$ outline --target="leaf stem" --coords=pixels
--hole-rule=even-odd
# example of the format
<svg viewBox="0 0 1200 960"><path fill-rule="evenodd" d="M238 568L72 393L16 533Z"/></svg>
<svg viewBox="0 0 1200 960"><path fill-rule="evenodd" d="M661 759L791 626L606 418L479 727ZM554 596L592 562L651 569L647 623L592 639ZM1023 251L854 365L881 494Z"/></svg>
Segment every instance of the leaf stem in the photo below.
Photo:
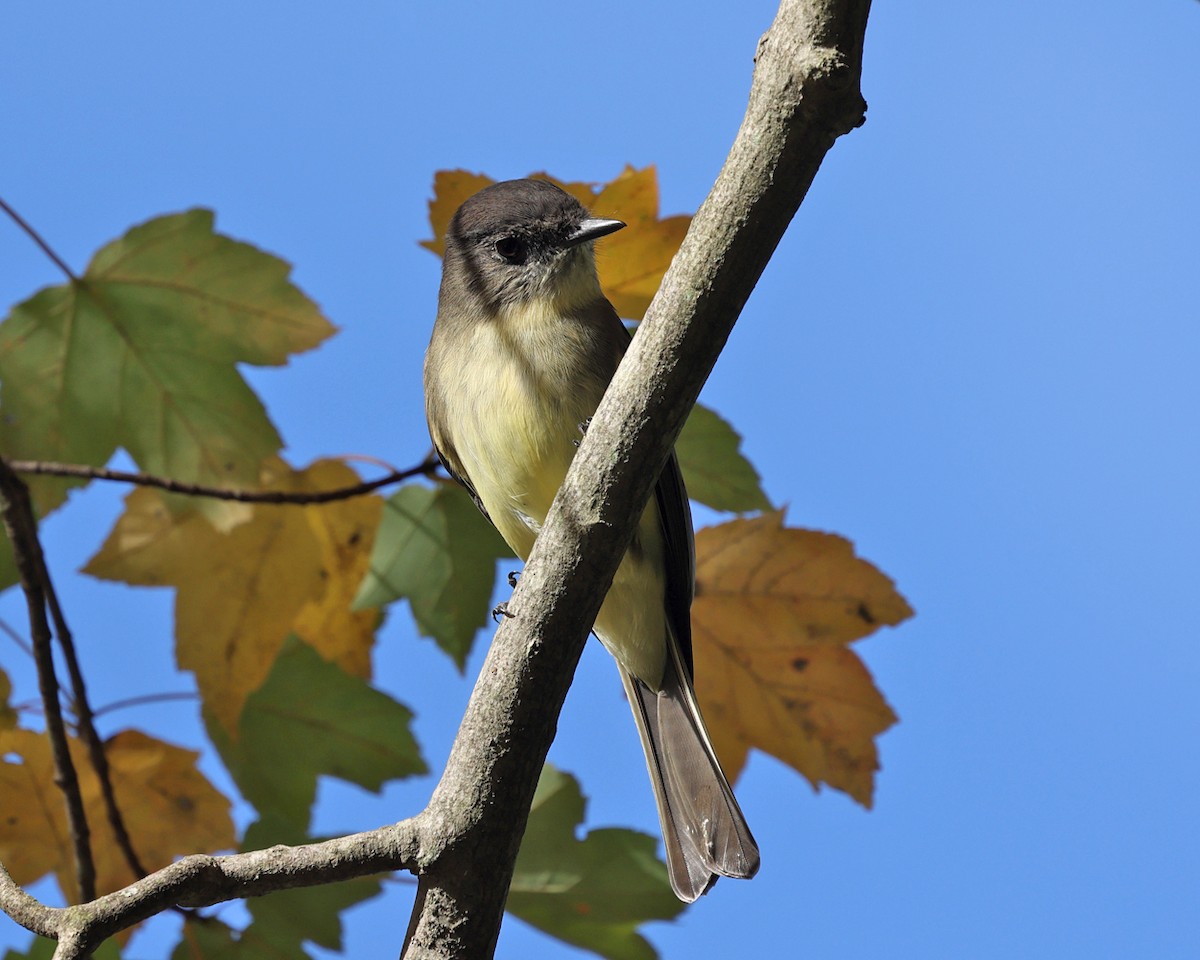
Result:
<svg viewBox="0 0 1200 960"><path fill-rule="evenodd" d="M66 275L73 282L79 283L79 279L67 264L28 222L15 211L7 202L0 198L0 208L16 223L18 227L30 237L35 243Z"/></svg>
<svg viewBox="0 0 1200 960"><path fill-rule="evenodd" d="M195 692L166 692L155 694L149 694L117 700L99 707L94 712L92 716L96 717L123 709L159 703L189 701L193 702L199 699L199 694Z"/></svg>
<svg viewBox="0 0 1200 960"><path fill-rule="evenodd" d="M34 656L32 646L6 621L0 618L0 631L7 635L22 651L32 658Z"/></svg>

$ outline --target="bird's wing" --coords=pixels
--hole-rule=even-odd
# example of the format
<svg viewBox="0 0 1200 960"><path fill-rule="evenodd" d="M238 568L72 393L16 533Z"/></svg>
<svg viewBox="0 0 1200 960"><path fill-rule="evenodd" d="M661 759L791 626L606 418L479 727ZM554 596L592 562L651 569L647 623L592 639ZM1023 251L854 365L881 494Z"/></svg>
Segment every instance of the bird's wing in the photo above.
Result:
<svg viewBox="0 0 1200 960"><path fill-rule="evenodd" d="M691 514L686 490L676 454L672 451L656 484L655 495L664 536L666 552L666 605L674 639L679 647L680 658L690 684L693 674L692 638L690 609L694 594L695 572L695 549Z"/></svg>
<svg viewBox="0 0 1200 960"><path fill-rule="evenodd" d="M435 450L441 463L451 478L463 486L470 495L478 508L487 520L495 525L476 490L470 481L465 469L458 458L453 446L444 438L438 435L431 428L431 433Z"/></svg>

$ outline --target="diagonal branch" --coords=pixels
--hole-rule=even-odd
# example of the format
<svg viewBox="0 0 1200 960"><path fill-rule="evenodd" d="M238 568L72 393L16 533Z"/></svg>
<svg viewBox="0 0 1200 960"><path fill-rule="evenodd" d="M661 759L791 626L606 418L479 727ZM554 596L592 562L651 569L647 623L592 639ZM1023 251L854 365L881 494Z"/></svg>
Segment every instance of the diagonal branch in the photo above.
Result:
<svg viewBox="0 0 1200 960"><path fill-rule="evenodd" d="M95 870L90 843L90 833L59 700L59 688L51 645L51 632L46 613L46 597L42 572L44 568L34 513L27 488L21 479L0 458L0 505L5 529L11 544L27 605L36 664L48 735L51 741L56 783L63 792L75 855L80 901L88 901L95 897Z"/></svg>
<svg viewBox="0 0 1200 960"><path fill-rule="evenodd" d="M36 560L37 571L44 591L56 635L66 663L80 736L88 753L89 760L98 780L108 821L118 846L135 877L144 877L148 872L136 852L115 795L107 755L94 723L94 717L72 635L65 618L43 554L39 548Z"/></svg>
<svg viewBox="0 0 1200 960"><path fill-rule="evenodd" d="M656 478L737 317L835 139L862 123L865 106L858 87L869 0L783 0L773 25L760 42L747 114L721 174L690 226L689 232L589 428L508 607L514 615L496 634L429 811L461 827L422 875L403 957L476 958L493 954L513 865L537 779L583 644Z"/></svg>
<svg viewBox="0 0 1200 960"><path fill-rule="evenodd" d="M746 118L712 192L693 220L689 233L587 433L508 607L516 615L501 627L489 651L443 775L426 809L414 819L383 830L319 844L224 857L187 857L124 890L84 906L52 911L28 897L0 870L0 905L26 927L60 940L55 960L84 957L105 937L175 903L191 906L404 867L419 875L417 900L404 947L405 958L478 958L492 955L530 802L582 646L658 473L743 306L834 140L863 122L864 103L858 89L869 0L782 0L775 22L760 43Z"/></svg>

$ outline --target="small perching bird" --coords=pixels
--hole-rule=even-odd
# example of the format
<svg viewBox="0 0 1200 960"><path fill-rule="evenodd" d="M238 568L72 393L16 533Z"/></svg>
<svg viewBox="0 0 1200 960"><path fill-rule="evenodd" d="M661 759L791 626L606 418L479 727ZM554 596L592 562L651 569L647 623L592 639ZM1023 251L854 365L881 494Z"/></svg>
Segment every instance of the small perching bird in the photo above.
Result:
<svg viewBox="0 0 1200 960"><path fill-rule="evenodd" d="M582 428L595 411L628 346L630 335L599 287L592 242L625 226L620 221L592 218L576 199L545 180L518 180L494 184L471 196L454 214L447 233L438 312L424 366L426 412L432 439L445 468L468 489L478 505L519 557L527 558L572 460ZM595 621L594 632L615 658L636 719L658 807L672 886L682 901L693 902L721 876L749 878L758 870L759 852L714 751L699 710L692 683L690 607L694 589L694 543L687 497L675 454L671 454Z"/></svg>

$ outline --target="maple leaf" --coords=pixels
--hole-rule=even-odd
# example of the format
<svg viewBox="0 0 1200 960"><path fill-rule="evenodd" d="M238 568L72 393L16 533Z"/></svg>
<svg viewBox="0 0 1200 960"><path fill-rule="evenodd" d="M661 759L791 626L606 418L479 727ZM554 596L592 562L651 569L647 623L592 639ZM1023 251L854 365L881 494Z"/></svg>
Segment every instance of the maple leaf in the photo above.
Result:
<svg viewBox="0 0 1200 960"><path fill-rule="evenodd" d="M495 183L495 179L483 174L475 174L462 170L436 172L434 179L434 197L428 202L430 223L433 231L433 239L420 241L419 245L442 257L445 251L445 236L454 213L463 202L478 191Z"/></svg>
<svg viewBox="0 0 1200 960"><path fill-rule="evenodd" d="M690 413L676 444L675 449L690 498L718 511L745 512L771 509L771 504L763 491L757 471L740 451L741 436L715 411L697 404Z"/></svg>
<svg viewBox="0 0 1200 960"><path fill-rule="evenodd" d="M199 754L162 741L135 730L125 730L103 744L117 804L123 814L135 850L146 869L157 870L184 854L231 849L236 842L228 802L195 767ZM47 736L27 730L0 730L0 793L4 798L4 817L0 819L0 858L17 883L27 886L48 873L54 873L65 896L73 902L78 901L72 845L61 796L53 781L53 761ZM71 738L69 743L92 836L98 892L111 892L136 880L111 834L99 784L81 743Z"/></svg>
<svg viewBox="0 0 1200 960"><path fill-rule="evenodd" d="M661 283L664 274L681 243L691 220L690 216L658 217L659 200L656 169L652 166L637 170L628 165L613 181L601 185L562 181L545 173L531 173L530 178L549 180L574 196L595 216L621 219L628 227L605 238L603 245L597 248L597 268L602 288L620 316L633 320L640 320ZM433 199L428 203L434 239L420 242L422 246L441 256L445 249L445 233L454 212L469 196L497 181L485 175L459 170L438 172L435 176Z"/></svg>
<svg viewBox="0 0 1200 960"><path fill-rule="evenodd" d="M368 573L354 602L356 609L365 609L407 597L420 633L433 638L462 671L477 629L486 624L497 559L514 555L459 484L441 484L433 488L412 484L400 488L386 503Z"/></svg>
<svg viewBox="0 0 1200 960"><path fill-rule="evenodd" d="M262 405L239 373L236 364L283 365L291 354L313 348L335 331L313 302L289 281L287 262L214 232L212 211L198 209L147 221L99 250L79 280L46 288L15 307L0 328L0 451L10 457L102 465L123 446L143 470L182 481L247 486L257 481L259 464L282 444ZM30 481L36 504L43 515L63 501L67 487L82 481L38 476ZM241 514L236 507L211 500L200 509L234 523Z"/></svg>
<svg viewBox="0 0 1200 960"><path fill-rule="evenodd" d="M851 542L836 535L784 527L782 511L755 518L736 520L697 533L697 594L692 609L697 692L717 750L728 775L737 776L751 747L766 751L796 769L816 787L824 782L870 807L878 759L874 739L898 719L875 686L864 664L846 645L886 625L895 625L914 613L884 574L854 554Z"/></svg>
<svg viewBox="0 0 1200 960"><path fill-rule="evenodd" d="M656 858L657 838L627 829L595 829L579 840L575 831L583 821L586 802L575 778L548 764L543 767L530 812L528 825L517 860L505 910L554 937L614 960L650 960L658 955L636 929L643 922L674 919L685 907L672 893L664 864Z"/></svg>
<svg viewBox="0 0 1200 960"><path fill-rule="evenodd" d="M364 496L317 505L254 505L248 522L222 532L196 512L172 513L159 491L142 487L126 497L126 508L100 550L83 569L95 577L138 585L175 587L176 660L181 668L194 671L205 706L232 735L246 696L264 682L289 634L294 633L353 676L368 677L378 610L350 611L348 602L366 573L383 502L376 496ZM359 475L339 461L321 460L299 472L273 457L263 469L260 484L266 489L310 492L357 484Z"/></svg>
<svg viewBox="0 0 1200 960"><path fill-rule="evenodd" d="M220 727L210 727L210 735L243 795L261 814L306 829L319 775L334 776L378 793L385 781L428 772L411 729L412 711L321 657L312 647L291 636L285 644L265 682L248 696L241 715L236 738L227 736Z"/></svg>

